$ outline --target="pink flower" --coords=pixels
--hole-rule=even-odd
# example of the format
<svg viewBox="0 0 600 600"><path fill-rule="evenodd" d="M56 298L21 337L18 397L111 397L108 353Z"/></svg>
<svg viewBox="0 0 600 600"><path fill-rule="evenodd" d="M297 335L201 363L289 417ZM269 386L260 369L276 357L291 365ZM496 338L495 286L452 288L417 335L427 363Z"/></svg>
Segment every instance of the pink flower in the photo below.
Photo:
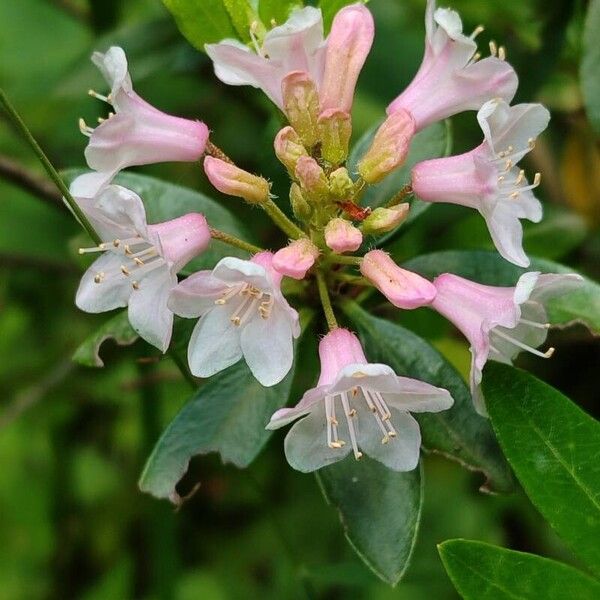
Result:
<svg viewBox="0 0 600 600"><path fill-rule="evenodd" d="M326 226L324 232L326 245L335 252L340 253L351 251L356 251L361 246L363 238L360 230L347 220L340 218L334 218L329 221Z"/></svg>
<svg viewBox="0 0 600 600"><path fill-rule="evenodd" d="M343 8L337 13L333 21L330 33L327 39L327 45L323 80L319 90L321 110L336 109L349 113L351 109L357 80L371 47L374 36L374 23L370 12L363 4L357 3Z"/></svg>
<svg viewBox="0 0 600 600"><path fill-rule="evenodd" d="M510 364L516 355L524 350L541 357L548 358L553 354L553 347L543 353L535 349L545 341L549 326L544 303L551 297L567 293L580 285L582 278L575 274L560 275L529 272L522 275L515 287L496 287L479 284L452 274L442 274L433 281L437 293L430 306L448 319L460 330L470 343L472 358L470 381L474 404L479 414L486 415L485 405L480 389L483 368L488 358Z"/></svg>
<svg viewBox="0 0 600 600"><path fill-rule="evenodd" d="M167 306L168 297L177 284L177 272L193 258L206 249L210 241L210 232L204 215L192 213L161 223L148 225L142 201L134 192L118 185L106 185L98 188L93 199L91 194L96 183L90 177L73 183L72 188L81 193L84 200L80 205L103 239L97 247L80 249L80 253L102 253L84 274L76 294L76 305L86 312L99 313L127 306L129 322L141 337L164 352L169 346L174 315Z"/></svg>
<svg viewBox="0 0 600 600"><path fill-rule="evenodd" d="M300 333L298 313L290 306L282 295L280 287L282 275L274 269L272 263L273 255L269 252L261 252L248 261L232 257L223 258L212 271L202 271L195 273L180 283L172 293L168 305L176 314L188 318L200 318L192 334L188 348L188 360L191 372L200 377L208 377L236 363L243 357L257 380L264 386L272 386L281 381L290 370L293 360L293 338L297 338Z"/></svg>
<svg viewBox="0 0 600 600"><path fill-rule="evenodd" d="M382 250L373 250L364 255L360 267L361 273L374 284L377 288L394 306L404 309L414 309L431 303L436 294L436 290L432 283L417 274L397 266L390 256Z"/></svg>
<svg viewBox="0 0 600 600"><path fill-rule="evenodd" d="M462 33L462 23L458 13L448 9L435 9L435 0L428 0L426 12L426 46L423 61L411 84L388 106L387 113L392 114L401 108L412 114L418 131L432 123L466 110L477 110L488 100L498 97L510 102L516 92L518 80L513 68L498 57L493 56L477 61L476 52L477 47L474 39L476 32L469 38Z"/></svg>
<svg viewBox="0 0 600 600"><path fill-rule="evenodd" d="M477 117L484 134L484 142L472 151L456 156L425 161L417 164L412 170L412 187L417 197L428 202L444 202L464 205L478 210L485 219L492 238L500 254L509 261L524 267L529 266L529 261L522 247L523 234L520 219L525 218L538 223L542 217L542 206L531 191L540 183L540 175L536 174L533 184L529 185L524 172L515 166L534 145L536 137L546 128L550 115L541 104L522 104L511 106L501 100L493 100L483 105L479 111Z"/></svg>
<svg viewBox="0 0 600 600"><path fill-rule="evenodd" d="M270 196L270 186L268 181L261 177L257 176L245 171L234 165L223 160L210 156L206 156L204 160L204 169L207 176L211 183L216 189L225 194L242 198L252 204L258 204L266 202Z"/></svg>
<svg viewBox="0 0 600 600"><path fill-rule="evenodd" d="M283 111L282 82L293 71L303 72L312 80L321 99L321 109L339 109L346 112L351 108L356 81L372 43L374 31L372 18L368 10L359 3L342 8L335 16L329 38L324 39L321 9L309 7L294 10L284 24L274 28L266 34L262 43L254 39L255 53L249 48L236 40L226 39L217 44L206 44L205 50L213 62L216 76L225 83L231 85L248 85L261 89Z"/></svg>
<svg viewBox="0 0 600 600"><path fill-rule="evenodd" d="M168 115L158 110L139 97L133 90L127 67L127 61L124 51L119 47L112 47L104 54L95 51L92 58L111 87L110 93L106 98L94 92L90 94L111 104L117 114L112 114L95 129L87 126L84 121L80 120L81 131L90 138L85 154L88 165L96 171L112 173L129 166L171 161L196 161L203 155L208 137L208 128L204 123Z"/></svg>
<svg viewBox="0 0 600 600"><path fill-rule="evenodd" d="M360 459L364 453L395 471L411 471L418 465L421 438L419 426L409 412L436 412L450 408L454 402L448 391L411 379L397 376L389 365L368 363L358 338L347 329L334 329L320 341L321 374L316 387L307 391L296 407L280 409L271 418L268 429L280 428L299 418L298 422L291 428L285 439L285 452L288 461L293 468L303 472L313 471L344 458L352 451L356 459Z"/></svg>
<svg viewBox="0 0 600 600"><path fill-rule="evenodd" d="M286 247L279 250L273 255L273 267L280 273L295 279L300 280L304 278L306 274L314 264L319 255L319 249L307 238L301 238L292 242Z"/></svg>

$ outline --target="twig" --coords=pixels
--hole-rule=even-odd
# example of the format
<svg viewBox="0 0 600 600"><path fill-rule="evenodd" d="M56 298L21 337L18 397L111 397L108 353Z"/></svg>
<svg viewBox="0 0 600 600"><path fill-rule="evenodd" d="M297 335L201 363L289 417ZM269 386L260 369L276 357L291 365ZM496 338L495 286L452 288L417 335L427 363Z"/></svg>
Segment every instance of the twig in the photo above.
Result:
<svg viewBox="0 0 600 600"><path fill-rule="evenodd" d="M22 165L7 156L0 154L0 176L36 196L47 201L51 205L64 211L64 205L60 194L56 191L55 187L36 173L31 171Z"/></svg>
<svg viewBox="0 0 600 600"><path fill-rule="evenodd" d="M315 274L320 298L327 323L330 330L338 329L338 324L333 309L326 282L323 274L318 268Z"/></svg>
<svg viewBox="0 0 600 600"><path fill-rule="evenodd" d="M251 254L255 254L263 251L263 249L247 242L227 233L211 227L210 232L212 238L246 251Z"/></svg>

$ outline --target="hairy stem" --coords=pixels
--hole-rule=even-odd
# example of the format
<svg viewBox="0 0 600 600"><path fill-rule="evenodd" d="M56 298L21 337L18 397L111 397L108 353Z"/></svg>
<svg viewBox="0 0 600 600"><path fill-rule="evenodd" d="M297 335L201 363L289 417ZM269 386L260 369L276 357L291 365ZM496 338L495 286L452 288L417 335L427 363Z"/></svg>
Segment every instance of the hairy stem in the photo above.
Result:
<svg viewBox="0 0 600 600"><path fill-rule="evenodd" d="M247 242L227 233L211 227L210 230L211 237L230 245L241 249L251 254L255 254L263 251L263 249Z"/></svg>
<svg viewBox="0 0 600 600"><path fill-rule="evenodd" d="M317 269L315 274L320 298L327 323L330 330L338 329L338 324L334 313L325 278L322 272Z"/></svg>
<svg viewBox="0 0 600 600"><path fill-rule="evenodd" d="M306 235L294 222L290 220L276 204L270 199L266 202L259 205L265 210L265 211L271 219L286 235L292 239L297 239Z"/></svg>
<svg viewBox="0 0 600 600"><path fill-rule="evenodd" d="M8 99L3 90L0 88L0 103L5 110L10 120L17 130L27 142L62 195L69 206L74 215L95 243L101 243L101 239L95 231L85 215L71 195L66 185L41 148L27 127L22 119Z"/></svg>
<svg viewBox="0 0 600 600"><path fill-rule="evenodd" d="M325 262L342 264L345 265L350 265L359 266L362 261L362 257L352 256L348 256L335 254L331 254L326 257Z"/></svg>

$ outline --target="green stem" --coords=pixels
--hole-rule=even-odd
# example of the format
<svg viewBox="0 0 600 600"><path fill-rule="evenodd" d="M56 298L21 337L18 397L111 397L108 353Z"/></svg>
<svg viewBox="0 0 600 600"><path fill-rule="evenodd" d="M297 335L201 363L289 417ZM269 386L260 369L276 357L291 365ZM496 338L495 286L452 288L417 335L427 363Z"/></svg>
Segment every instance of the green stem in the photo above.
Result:
<svg viewBox="0 0 600 600"><path fill-rule="evenodd" d="M95 243L100 244L102 240L98 235L79 206L71 195L66 185L41 148L11 103L2 89L0 89L0 102L5 110L9 118L18 131L27 142L62 195L69 206L72 212Z"/></svg>
<svg viewBox="0 0 600 600"><path fill-rule="evenodd" d="M297 239L306 235L295 223L291 221L275 203L269 198L265 203L259 204L261 206L272 220L286 235L292 239Z"/></svg>
<svg viewBox="0 0 600 600"><path fill-rule="evenodd" d="M319 295L327 323L330 330L338 329L338 324L334 313L326 282L323 273L317 269L315 273L316 277Z"/></svg>
<svg viewBox="0 0 600 600"><path fill-rule="evenodd" d="M359 266L362 261L362 257L350 256L341 255L335 254L331 254L326 257L325 262Z"/></svg>
<svg viewBox="0 0 600 600"><path fill-rule="evenodd" d="M249 253L254 254L264 251L259 247L244 241L232 235L227 233L211 227L210 229L211 237L218 240L230 245L241 249Z"/></svg>
<svg viewBox="0 0 600 600"><path fill-rule="evenodd" d="M347 273L342 273L334 272L333 277L339 281L355 285L366 286L372 286L373 284L367 279L363 277L359 276L352 275Z"/></svg>

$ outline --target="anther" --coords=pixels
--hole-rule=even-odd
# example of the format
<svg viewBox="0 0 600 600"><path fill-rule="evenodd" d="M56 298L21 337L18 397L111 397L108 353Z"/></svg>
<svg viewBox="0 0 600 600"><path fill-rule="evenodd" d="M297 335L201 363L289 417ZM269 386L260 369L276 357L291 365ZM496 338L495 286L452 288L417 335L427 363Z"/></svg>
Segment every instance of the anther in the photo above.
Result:
<svg viewBox="0 0 600 600"><path fill-rule="evenodd" d="M514 200L515 200L519 197L520 193L517 191L510 193L510 198Z"/></svg>
<svg viewBox="0 0 600 600"><path fill-rule="evenodd" d="M122 274L126 276L128 276L130 275L130 271L123 265L121 265L120 269Z"/></svg>
<svg viewBox="0 0 600 600"><path fill-rule="evenodd" d="M533 149L535 146L535 139L533 138L529 138L528 141L528 145L529 149Z"/></svg>
<svg viewBox="0 0 600 600"><path fill-rule="evenodd" d="M520 185L525 178L525 172L524 170L520 170L519 174L516 180L515 181L515 185Z"/></svg>
<svg viewBox="0 0 600 600"><path fill-rule="evenodd" d="M135 290L139 290L140 288L139 282L135 281L133 282L132 283L132 288Z"/></svg>
<svg viewBox="0 0 600 600"><path fill-rule="evenodd" d="M478 35L484 31L485 29L483 25L478 25L473 31L470 36L471 39L475 39Z"/></svg>
<svg viewBox="0 0 600 600"><path fill-rule="evenodd" d="M80 118L78 122L81 133L89 137L93 133L94 129L88 126L83 118Z"/></svg>
<svg viewBox="0 0 600 600"><path fill-rule="evenodd" d="M107 96L102 95L98 93L94 90L93 89L89 89L87 94L97 99L105 102L110 103L109 97Z"/></svg>
<svg viewBox="0 0 600 600"><path fill-rule="evenodd" d="M534 177L533 186L539 186L539 185L541 182L541 177L542 177L540 172L537 172Z"/></svg>
<svg viewBox="0 0 600 600"><path fill-rule="evenodd" d="M498 49L496 44L495 41L491 40L490 39L489 46L491 56L496 56L498 52Z"/></svg>
<svg viewBox="0 0 600 600"><path fill-rule="evenodd" d="M99 273L94 276L94 281L96 284L100 284L103 281L104 277L104 273Z"/></svg>
<svg viewBox="0 0 600 600"><path fill-rule="evenodd" d="M504 46L500 46L498 49L498 59L504 61L506 58L506 50Z"/></svg>
<svg viewBox="0 0 600 600"><path fill-rule="evenodd" d="M511 159L507 159L505 165L505 169L506 171L510 170L513 166L513 163Z"/></svg>

